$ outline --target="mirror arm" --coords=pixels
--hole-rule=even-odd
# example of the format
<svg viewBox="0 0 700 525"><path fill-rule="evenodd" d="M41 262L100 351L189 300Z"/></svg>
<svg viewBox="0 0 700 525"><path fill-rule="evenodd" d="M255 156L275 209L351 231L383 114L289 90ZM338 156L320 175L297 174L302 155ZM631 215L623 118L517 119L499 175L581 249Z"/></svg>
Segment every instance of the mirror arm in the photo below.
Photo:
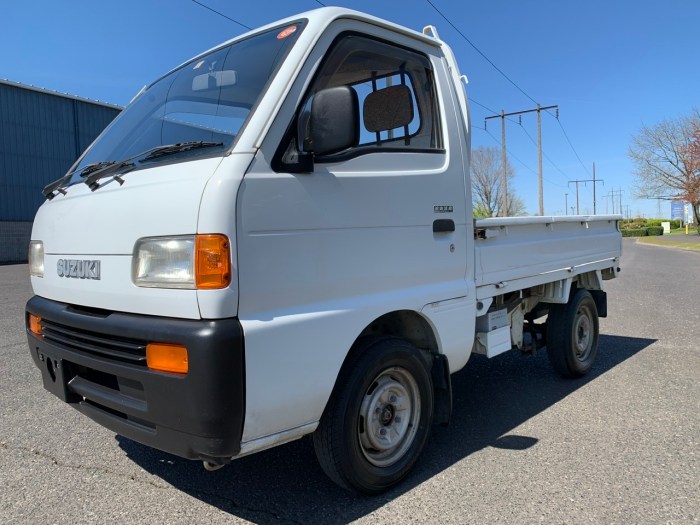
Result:
<svg viewBox="0 0 700 525"><path fill-rule="evenodd" d="M286 163L285 170L290 173L313 173L314 169L314 156L313 152L307 152L301 151L298 152L296 161L292 163Z"/></svg>

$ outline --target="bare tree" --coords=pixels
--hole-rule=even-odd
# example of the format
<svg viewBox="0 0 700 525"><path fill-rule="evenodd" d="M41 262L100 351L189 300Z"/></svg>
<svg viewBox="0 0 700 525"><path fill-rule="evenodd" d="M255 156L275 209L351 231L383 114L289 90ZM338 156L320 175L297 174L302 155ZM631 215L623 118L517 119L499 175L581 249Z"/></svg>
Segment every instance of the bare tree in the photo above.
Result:
<svg viewBox="0 0 700 525"><path fill-rule="evenodd" d="M528 215L526 206L524 201L517 195L510 191L508 195L507 210L507 216L523 216Z"/></svg>
<svg viewBox="0 0 700 525"><path fill-rule="evenodd" d="M638 181L633 193L636 197L672 200L679 199L685 200L692 205L695 223L699 224L700 214L700 111L694 109L690 115L674 119L664 120L651 127L643 126L630 144L628 154L635 167L634 175Z"/></svg>
<svg viewBox="0 0 700 525"><path fill-rule="evenodd" d="M474 217L493 217L501 215L501 188L502 168L500 151L494 147L479 147L472 150L471 161L471 174ZM511 183L515 176L514 170L508 161L506 161L506 169L508 188L506 216L526 215L525 203L513 192Z"/></svg>

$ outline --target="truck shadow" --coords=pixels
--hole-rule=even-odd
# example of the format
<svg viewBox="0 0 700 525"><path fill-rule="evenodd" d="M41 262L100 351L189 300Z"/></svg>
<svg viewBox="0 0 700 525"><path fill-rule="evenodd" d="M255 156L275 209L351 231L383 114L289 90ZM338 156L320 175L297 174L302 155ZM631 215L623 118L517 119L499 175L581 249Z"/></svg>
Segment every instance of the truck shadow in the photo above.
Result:
<svg viewBox="0 0 700 525"><path fill-rule="evenodd" d="M451 424L448 428L434 427L431 437L415 469L400 486L378 497L353 497L327 479L316 462L311 439L307 437L283 446L235 461L226 467L213 473L206 472L198 462L191 462L141 445L117 435L117 440L130 459L146 470L187 494L232 515L260 524L285 522L338 524L352 521L370 513L481 449L493 447L517 451L527 449L539 441L534 437L509 434L512 430L654 343L653 339L601 335L599 353L595 366L587 377L577 380L560 379L550 368L545 351L541 351L532 357L523 357L516 352L509 352L490 360L480 356L473 356L466 368L453 376L454 409Z"/></svg>

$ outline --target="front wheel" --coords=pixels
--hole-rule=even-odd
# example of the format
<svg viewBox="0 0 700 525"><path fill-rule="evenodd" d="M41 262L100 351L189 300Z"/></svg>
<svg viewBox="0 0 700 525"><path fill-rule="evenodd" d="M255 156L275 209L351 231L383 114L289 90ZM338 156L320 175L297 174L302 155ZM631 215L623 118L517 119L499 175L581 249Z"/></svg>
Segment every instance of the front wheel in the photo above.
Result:
<svg viewBox="0 0 700 525"><path fill-rule="evenodd" d="M433 392L431 378L425 362L419 350L405 340L393 337L370 338L360 344L353 351L340 376L314 437L315 450L322 468L331 479L344 488L366 494L374 494L384 491L402 480L414 465L427 440L433 415Z"/></svg>
<svg viewBox="0 0 700 525"><path fill-rule="evenodd" d="M561 375L565 377L580 377L584 375L591 369L598 351L599 327L597 308L590 292L584 289L580 289L571 296L568 303L563 305L551 305L547 321L547 351L549 359L554 369Z"/></svg>

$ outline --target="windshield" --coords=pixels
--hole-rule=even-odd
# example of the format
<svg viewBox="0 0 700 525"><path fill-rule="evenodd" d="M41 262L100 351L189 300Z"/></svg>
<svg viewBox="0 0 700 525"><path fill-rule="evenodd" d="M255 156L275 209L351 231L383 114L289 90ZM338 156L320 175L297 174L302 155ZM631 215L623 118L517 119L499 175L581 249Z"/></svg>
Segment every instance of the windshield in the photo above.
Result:
<svg viewBox="0 0 700 525"><path fill-rule="evenodd" d="M128 159L163 146L177 146L194 143L215 144L218 148L174 148L169 153L180 153L175 159L163 154L147 165L152 165L161 159L169 161L190 159L198 156L216 154L221 155L230 148L256 103L260 99L277 68L301 32L302 23L295 23L268 31L220 48L190 62L160 79L137 97L98 138L68 173L73 174L69 184L81 181L81 171L92 171L94 166Z"/></svg>

